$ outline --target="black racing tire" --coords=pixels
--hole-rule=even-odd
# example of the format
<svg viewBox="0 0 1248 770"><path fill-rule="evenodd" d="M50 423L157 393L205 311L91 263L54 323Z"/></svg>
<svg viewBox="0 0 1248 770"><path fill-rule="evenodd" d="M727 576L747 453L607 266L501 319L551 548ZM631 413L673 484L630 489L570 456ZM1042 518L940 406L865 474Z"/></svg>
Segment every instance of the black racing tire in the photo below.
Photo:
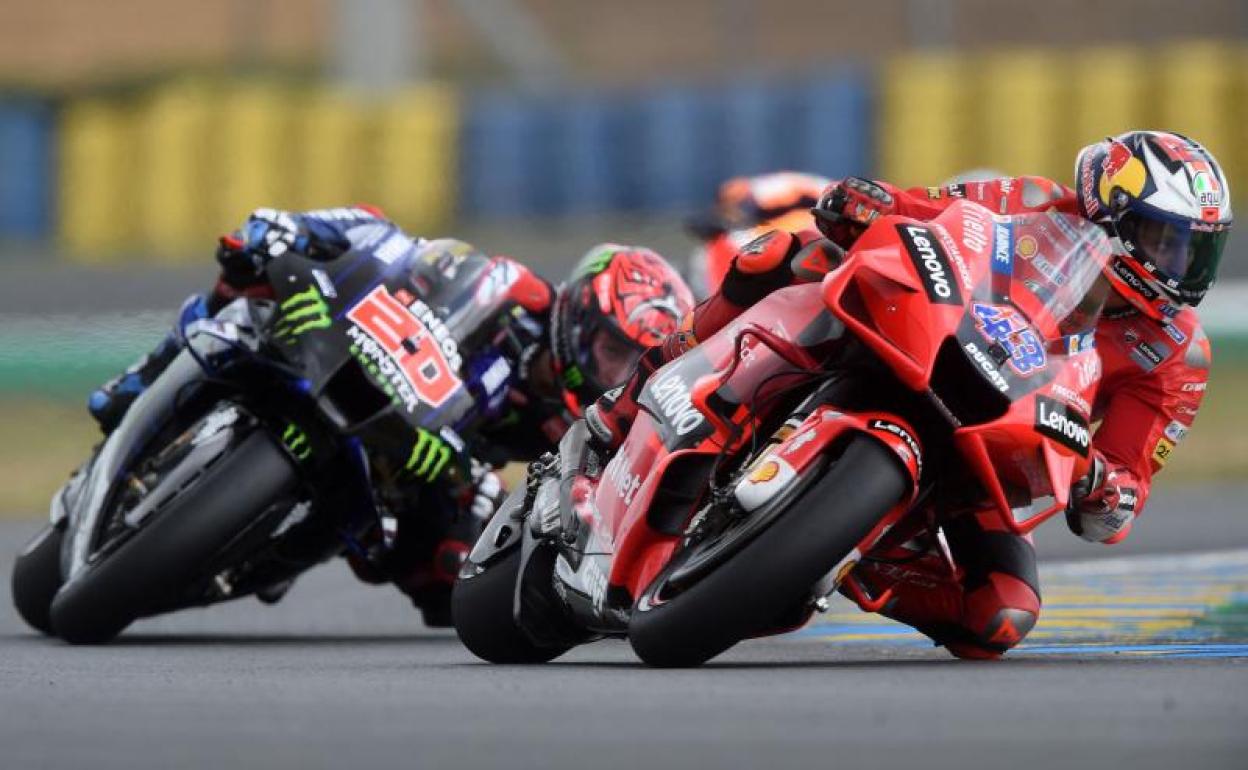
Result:
<svg viewBox="0 0 1248 770"><path fill-rule="evenodd" d="M62 583L60 559L65 528L47 525L36 534L17 557L11 575L11 591L14 605L22 619L33 628L46 635L53 635L50 612L53 600Z"/></svg>
<svg viewBox="0 0 1248 770"><path fill-rule="evenodd" d="M453 621L460 640L474 655L488 662L500 664L533 664L550 662L568 650L567 646L543 647L535 645L517 624L513 614L513 602L521 561L521 549L517 547L497 561L488 564L483 572L468 578L461 577L454 585L451 604Z"/></svg>
<svg viewBox="0 0 1248 770"><path fill-rule="evenodd" d="M264 430L255 430L184 489L167 508L156 513L131 538L74 577L60 590L51 605L51 622L54 634L76 645L108 642L138 617L175 605L215 557L298 483L291 459Z"/></svg>
<svg viewBox="0 0 1248 770"><path fill-rule="evenodd" d="M701 665L742 640L773 627L778 614L801 601L822 578L845 557L908 491L910 482L893 453L873 437L855 436L822 476L801 493L765 530L699 581L667 600L653 601L663 574L643 594L633 611L629 626L629 641L642 662L656 667L685 667Z"/></svg>

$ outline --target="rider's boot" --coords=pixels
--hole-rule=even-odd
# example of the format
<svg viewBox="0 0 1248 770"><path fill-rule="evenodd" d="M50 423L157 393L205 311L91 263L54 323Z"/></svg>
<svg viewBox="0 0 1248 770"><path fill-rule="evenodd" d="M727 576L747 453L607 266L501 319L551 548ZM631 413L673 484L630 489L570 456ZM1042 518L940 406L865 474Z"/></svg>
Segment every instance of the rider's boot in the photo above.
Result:
<svg viewBox="0 0 1248 770"><path fill-rule="evenodd" d="M177 324L161 341L154 350L145 355L119 375L92 392L88 399L88 410L95 419L105 434L110 434L117 426L135 399L151 385L180 351L183 343L180 330L192 321L206 318L208 314L207 305L203 296L194 294L184 302L178 316Z"/></svg>
<svg viewBox="0 0 1248 770"><path fill-rule="evenodd" d="M891 595L880 614L916 628L960 659L994 659L1019 643L1037 622L1041 604L1035 576L1034 551L1026 539L999 529L995 524L995 510L960 518L945 525L950 548L961 567L959 574L953 574L934 543L916 552L908 542L863 560L848 578L859 583L870 597L881 597L891 589Z"/></svg>

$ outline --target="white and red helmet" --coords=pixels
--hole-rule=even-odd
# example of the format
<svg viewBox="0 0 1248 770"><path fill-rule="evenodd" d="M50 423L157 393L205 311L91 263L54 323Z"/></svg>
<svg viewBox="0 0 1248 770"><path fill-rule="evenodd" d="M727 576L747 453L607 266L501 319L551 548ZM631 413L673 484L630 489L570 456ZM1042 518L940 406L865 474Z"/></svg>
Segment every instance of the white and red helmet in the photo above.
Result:
<svg viewBox="0 0 1248 770"><path fill-rule="evenodd" d="M1233 219L1229 187L1219 164L1201 144L1176 133L1153 131L1131 131L1084 148L1076 158L1076 193L1083 216L1106 226L1121 243L1118 253L1109 263L1105 272L1112 285L1140 311L1158 320L1175 315L1183 305L1197 306L1216 279L1217 269Z"/></svg>

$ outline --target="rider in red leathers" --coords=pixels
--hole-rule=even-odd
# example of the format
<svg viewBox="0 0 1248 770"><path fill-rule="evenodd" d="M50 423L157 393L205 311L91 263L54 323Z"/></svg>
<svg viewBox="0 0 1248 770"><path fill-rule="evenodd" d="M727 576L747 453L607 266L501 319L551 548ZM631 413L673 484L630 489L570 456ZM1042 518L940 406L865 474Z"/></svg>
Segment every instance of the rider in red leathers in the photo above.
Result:
<svg viewBox="0 0 1248 770"><path fill-rule="evenodd" d="M851 177L829 186L813 211L818 230L768 233L738 251L719 291L696 307L676 334L643 355L631 380L607 394L586 412L586 421L600 446L611 447L621 441L637 409L636 398L650 373L719 330L771 291L800 281L819 280L872 221L886 213L930 220L956 200L974 201L1001 215L1054 210L1096 221L1108 231L1116 250L1104 274L1112 289L1095 336L1103 371L1081 373L1101 380L1095 403L1084 406L1091 421L1102 421L1093 441L1093 471L1074 487L1066 521L1084 540L1112 544L1125 539L1147 498L1153 474L1162 468L1190 428L1205 391L1211 359L1210 345L1194 310L1212 283L1232 220L1228 187L1218 164L1200 144L1170 132L1135 131L1084 148L1076 160L1076 190L1040 177L1021 177L902 190L889 184ZM893 589L881 614L915 627L960 658L994 658L1019 643L1037 622L1041 605L1035 555L1030 539L1006 530L993 509L953 511L941 531L961 572L951 575L937 542L883 543L848 576L862 594L873 598Z"/></svg>

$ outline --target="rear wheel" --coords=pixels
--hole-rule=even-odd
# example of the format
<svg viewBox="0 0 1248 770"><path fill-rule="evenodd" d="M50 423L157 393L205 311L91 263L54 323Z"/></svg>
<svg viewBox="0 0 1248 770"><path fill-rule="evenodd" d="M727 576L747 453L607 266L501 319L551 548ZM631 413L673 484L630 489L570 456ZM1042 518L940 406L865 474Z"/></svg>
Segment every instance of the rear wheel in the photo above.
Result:
<svg viewBox="0 0 1248 770"><path fill-rule="evenodd" d="M55 634L73 643L97 643L109 640L136 619L152 612L179 606L196 580L204 579L209 566L229 544L295 488L296 476L287 455L264 430L254 430L220 456L184 487L176 491L174 499L141 525L138 531L115 547L105 550L59 591L52 603L50 617Z"/></svg>
<svg viewBox="0 0 1248 770"><path fill-rule="evenodd" d="M629 622L629 640L638 656L648 665L672 667L700 665L746 638L775 626L777 618L808 598L813 586L852 550L907 491L909 482L893 453L873 438L856 435L822 476L797 496L765 529L696 582L678 589L667 580L683 563L680 553L639 599Z"/></svg>
<svg viewBox="0 0 1248 770"><path fill-rule="evenodd" d="M514 598L521 562L521 548L515 548L501 559L486 566L483 572L468 578L461 577L454 586L452 596L452 614L455 627L460 640L474 655L488 662L504 664L528 664L549 662L568 650L567 646L542 647L533 643L515 621L513 611Z"/></svg>
<svg viewBox="0 0 1248 770"><path fill-rule="evenodd" d="M11 578L11 590L14 604L19 614L28 625L44 634L52 635L50 611L53 600L62 583L60 560L61 548L64 538L64 528L47 525L26 546L15 561Z"/></svg>

